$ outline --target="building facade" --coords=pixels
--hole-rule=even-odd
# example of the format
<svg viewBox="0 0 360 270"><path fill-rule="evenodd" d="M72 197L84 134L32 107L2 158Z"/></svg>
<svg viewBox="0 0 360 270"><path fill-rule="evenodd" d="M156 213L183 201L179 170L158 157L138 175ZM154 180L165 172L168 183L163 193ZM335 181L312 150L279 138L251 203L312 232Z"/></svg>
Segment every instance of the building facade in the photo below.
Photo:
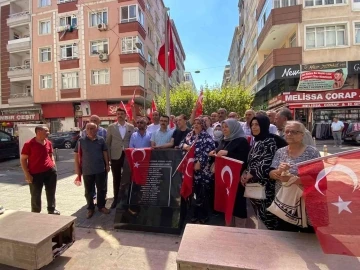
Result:
<svg viewBox="0 0 360 270"><path fill-rule="evenodd" d="M348 123L360 121L360 69L360 4L358 0L340 0L336 1L318 0L263 0L253 1L243 0L239 2L240 9L240 17L244 17L245 22L255 19L255 27L244 26L245 30L240 42L245 41L245 56L240 61L240 80L255 93L254 108L277 110L285 106L292 110L295 118L303 122L310 129L316 130L316 126L328 126L334 116L338 116L342 120ZM255 52L248 52L247 49L253 47ZM250 38L252 46L247 42ZM250 77L254 77L255 85ZM315 138L319 135L314 133Z"/></svg>
<svg viewBox="0 0 360 270"><path fill-rule="evenodd" d="M192 89L192 90L196 92L197 90L195 83L192 76L191 72L184 72L184 83L190 85Z"/></svg>
<svg viewBox="0 0 360 270"><path fill-rule="evenodd" d="M226 65L224 69L222 84L222 87L224 87L230 84L231 79L230 74L230 65Z"/></svg>

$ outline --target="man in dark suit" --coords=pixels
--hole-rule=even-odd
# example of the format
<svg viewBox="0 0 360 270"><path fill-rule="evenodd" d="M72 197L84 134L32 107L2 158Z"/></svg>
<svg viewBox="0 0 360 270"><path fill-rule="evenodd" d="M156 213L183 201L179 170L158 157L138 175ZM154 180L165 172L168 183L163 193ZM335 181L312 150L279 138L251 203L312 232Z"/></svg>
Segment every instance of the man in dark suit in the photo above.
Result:
<svg viewBox="0 0 360 270"><path fill-rule="evenodd" d="M123 108L118 108L116 113L117 117L117 123L112 124L108 127L106 141L107 147L108 145L109 158L111 161L111 168L113 177L114 200L110 208L115 208L118 202L119 198L119 192L125 190L125 185L128 183L121 183L122 174L122 170L124 163L125 154L124 153L124 149L129 147L130 139L134 131L134 126L130 124L125 121L126 116L126 112Z"/></svg>

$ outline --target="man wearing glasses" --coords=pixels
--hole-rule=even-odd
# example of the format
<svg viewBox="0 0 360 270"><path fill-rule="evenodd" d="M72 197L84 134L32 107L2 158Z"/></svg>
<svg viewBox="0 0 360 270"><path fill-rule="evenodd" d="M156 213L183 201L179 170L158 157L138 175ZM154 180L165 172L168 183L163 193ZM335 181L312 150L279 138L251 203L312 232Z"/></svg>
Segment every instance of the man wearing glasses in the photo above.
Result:
<svg viewBox="0 0 360 270"><path fill-rule="evenodd" d="M151 137L151 147L155 149L168 148L169 148L173 147L174 141L172 137L173 133L174 130L172 130L168 129L169 120L169 116L163 114L160 118L160 129L152 134Z"/></svg>
<svg viewBox="0 0 360 270"><path fill-rule="evenodd" d="M136 122L137 126L137 131L133 133L130 139L129 148L144 148L151 147L151 141L150 143L151 137L151 133L147 131L147 122L145 118L143 117L139 117Z"/></svg>

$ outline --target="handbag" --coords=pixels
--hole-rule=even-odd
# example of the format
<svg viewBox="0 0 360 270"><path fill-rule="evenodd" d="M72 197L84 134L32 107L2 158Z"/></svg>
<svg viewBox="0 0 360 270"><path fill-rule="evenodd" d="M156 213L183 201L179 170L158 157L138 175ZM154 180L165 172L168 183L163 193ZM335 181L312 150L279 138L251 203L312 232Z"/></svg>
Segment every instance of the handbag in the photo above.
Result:
<svg viewBox="0 0 360 270"><path fill-rule="evenodd" d="M245 186L245 188L244 197L252 199L257 199L261 200L266 199L265 188L266 187L258 183L247 183Z"/></svg>
<svg viewBox="0 0 360 270"><path fill-rule="evenodd" d="M305 210L305 201L303 197L303 191L298 185L293 183L297 180L297 177L291 177L289 181L282 184L281 188L276 195L274 200L271 205L266 209L270 212L285 221L291 224L296 225L303 228L307 227L307 218Z"/></svg>

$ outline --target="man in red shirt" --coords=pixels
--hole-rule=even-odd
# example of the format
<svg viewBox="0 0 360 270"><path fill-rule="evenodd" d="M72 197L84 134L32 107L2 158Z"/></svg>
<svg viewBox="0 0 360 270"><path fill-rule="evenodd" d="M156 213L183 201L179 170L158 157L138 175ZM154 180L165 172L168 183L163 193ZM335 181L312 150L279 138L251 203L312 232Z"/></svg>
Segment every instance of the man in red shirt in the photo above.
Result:
<svg viewBox="0 0 360 270"><path fill-rule="evenodd" d="M35 131L36 137L30 140L25 143L21 152L21 165L25 176L25 180L29 183L31 198L31 211L39 213L41 212L41 195L44 184L45 188L47 200L47 209L49 214L61 215L59 211L55 209L55 194L57 182L57 173L53 153L53 148L51 142L47 138L49 134L49 129L44 126L36 126Z"/></svg>

